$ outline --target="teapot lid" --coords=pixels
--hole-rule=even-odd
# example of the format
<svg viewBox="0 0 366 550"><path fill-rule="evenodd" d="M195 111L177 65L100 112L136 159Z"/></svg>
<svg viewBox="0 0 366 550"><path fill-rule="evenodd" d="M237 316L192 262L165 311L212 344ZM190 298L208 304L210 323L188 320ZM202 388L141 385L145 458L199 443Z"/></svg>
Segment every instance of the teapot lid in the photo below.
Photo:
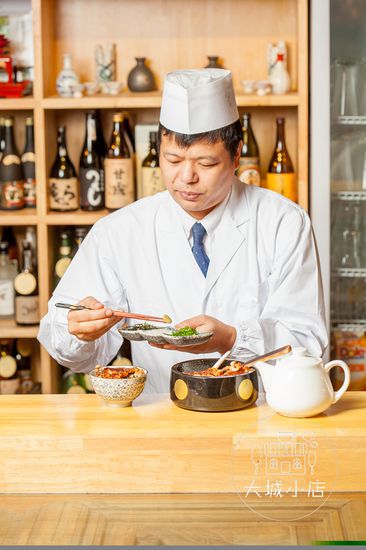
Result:
<svg viewBox="0 0 366 550"><path fill-rule="evenodd" d="M291 352L278 360L281 366L287 366L292 367L296 366L303 367L317 366L322 362L321 358L314 356L307 355L307 351L305 347L293 347Z"/></svg>

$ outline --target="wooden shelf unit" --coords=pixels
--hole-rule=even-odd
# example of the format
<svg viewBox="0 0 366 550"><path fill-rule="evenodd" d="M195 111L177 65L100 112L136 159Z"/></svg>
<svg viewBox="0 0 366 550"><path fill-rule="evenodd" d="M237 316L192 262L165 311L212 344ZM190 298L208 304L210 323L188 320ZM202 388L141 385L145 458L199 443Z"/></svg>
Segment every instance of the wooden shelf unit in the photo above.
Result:
<svg viewBox="0 0 366 550"><path fill-rule="evenodd" d="M247 109L252 113L253 128L260 148L263 181L274 144L276 116L286 116L287 145L298 175L299 204L308 209L308 0L226 0L167 0L163 2L152 0L137 3L133 0L97 0L86 7L84 0L30 0L32 6L35 62L35 78L33 96L16 99L0 99L0 113L9 112L17 118L33 112L35 122L36 170L38 191L36 211L0 212L0 225L37 225L39 278L41 314L45 315L50 294L55 228L59 226L91 225L108 211L59 213L49 212L47 202L47 179L56 149L56 128L59 123L66 123L68 147L71 158L77 167L84 134L84 111L93 108L101 109L103 129L108 140L113 110L117 109L130 110L134 123L157 123L162 91L140 94L124 91L118 96L98 95L72 99L55 96L56 77L61 68L63 53L72 53L74 67L83 82L94 79L94 49L97 43L115 42L117 53L117 79L125 84L129 70L135 65L134 56L148 56L160 90L166 72L180 68L205 66L208 56L217 53L223 61L224 66L232 70L240 114ZM288 59L292 93L280 96L271 95L265 96L247 95L242 92L241 81L245 79L266 79L266 43L285 39L288 50ZM38 367L44 393L58 392L58 374L56 366L46 351L41 347ZM30 338L36 338L37 327L23 328L7 322L0 324L0 334L15 337L27 329ZM87 12L88 25L82 24Z"/></svg>
<svg viewBox="0 0 366 550"><path fill-rule="evenodd" d="M97 94L94 96L87 96L80 98L63 98L56 96L48 97L41 101L41 106L45 109L114 109L153 109L160 108L161 104L161 92L154 92L137 94L129 92L124 92L116 96ZM266 107L287 106L289 107L298 106L299 102L299 95L294 92L282 95L273 95L259 96L255 94L244 94L239 91L236 94L236 100L238 107L254 107L259 106Z"/></svg>
<svg viewBox="0 0 366 550"><path fill-rule="evenodd" d="M14 320L0 320L0 338L36 338L39 329L38 325L26 326L21 326L16 324Z"/></svg>

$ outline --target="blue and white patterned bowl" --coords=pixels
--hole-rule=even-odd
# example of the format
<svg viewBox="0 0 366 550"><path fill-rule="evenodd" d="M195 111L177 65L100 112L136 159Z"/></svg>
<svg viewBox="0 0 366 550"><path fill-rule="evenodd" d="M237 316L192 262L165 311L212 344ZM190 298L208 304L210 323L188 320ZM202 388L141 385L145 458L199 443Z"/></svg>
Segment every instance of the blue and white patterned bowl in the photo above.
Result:
<svg viewBox="0 0 366 550"><path fill-rule="evenodd" d="M89 373L94 390L105 402L108 407L127 407L131 405L133 400L137 398L142 393L147 377L148 370L139 367L144 373L135 378L114 379L104 378L95 375L95 369ZM119 369L124 367L117 366ZM128 369L133 367L129 366Z"/></svg>

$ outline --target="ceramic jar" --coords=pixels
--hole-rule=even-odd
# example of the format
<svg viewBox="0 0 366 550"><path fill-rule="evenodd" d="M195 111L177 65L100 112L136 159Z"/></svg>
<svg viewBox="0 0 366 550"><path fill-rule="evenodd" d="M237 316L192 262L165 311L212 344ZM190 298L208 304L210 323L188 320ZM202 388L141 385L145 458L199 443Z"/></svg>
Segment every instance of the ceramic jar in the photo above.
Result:
<svg viewBox="0 0 366 550"><path fill-rule="evenodd" d="M156 86L154 76L150 68L145 64L146 58L144 57L136 57L136 65L130 72L128 76L127 84L130 91L137 92L147 92L151 91L156 90Z"/></svg>
<svg viewBox="0 0 366 550"><path fill-rule="evenodd" d="M208 63L204 68L223 68L219 60L219 56L207 56L209 62Z"/></svg>

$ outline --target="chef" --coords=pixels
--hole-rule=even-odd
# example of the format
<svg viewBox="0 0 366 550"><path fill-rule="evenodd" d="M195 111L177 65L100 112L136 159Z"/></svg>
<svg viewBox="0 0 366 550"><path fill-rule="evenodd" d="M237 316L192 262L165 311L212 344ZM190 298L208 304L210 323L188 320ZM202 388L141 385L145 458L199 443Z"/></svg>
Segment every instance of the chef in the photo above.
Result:
<svg viewBox="0 0 366 550"><path fill-rule="evenodd" d="M215 357L231 348L233 356L243 359L288 344L305 347L312 355L321 355L327 345L321 278L316 247L309 218L302 208L278 194L265 189L243 184L236 177L242 142L242 133L230 71L219 69L172 71L165 78L158 135L161 173L167 190L136 202L101 219L94 225L50 299L48 314L42 319L38 338L57 362L76 372L89 372L98 364L108 364L122 345L117 329L122 319L114 317L111 308L156 315L169 314L177 328L189 325L200 331L212 330L214 334L209 343L182 349L173 345L154 346L144 342L132 342L133 364L146 368L149 373L146 390L152 392L168 392L171 365L194 356ZM93 310L69 311L55 308L55 302L82 303Z"/></svg>

